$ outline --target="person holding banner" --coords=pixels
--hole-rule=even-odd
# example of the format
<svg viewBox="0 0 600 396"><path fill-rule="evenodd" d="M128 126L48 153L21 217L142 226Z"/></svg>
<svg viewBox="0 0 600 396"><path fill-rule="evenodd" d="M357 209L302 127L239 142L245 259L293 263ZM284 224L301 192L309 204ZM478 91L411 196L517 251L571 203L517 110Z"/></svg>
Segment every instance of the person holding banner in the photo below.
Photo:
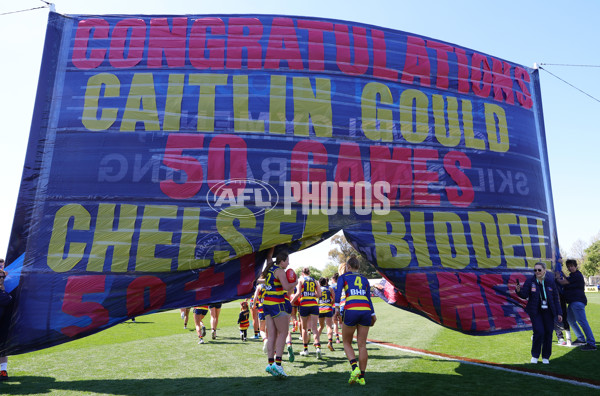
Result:
<svg viewBox="0 0 600 396"><path fill-rule="evenodd" d="M522 287L517 279L515 290L518 296L528 300L525 310L530 317L533 330L533 334L531 352L531 363L537 363L541 352L543 364L549 364L549 360L552 350L552 340L554 325L554 319L557 318L558 322L562 322L562 311L560 305L557 287L552 277L546 277L546 266L544 262L539 262L534 265L534 275L526 280Z"/></svg>
<svg viewBox="0 0 600 396"><path fill-rule="evenodd" d="M366 385L364 377L368 360L368 354L366 346L366 342L370 327L374 325L377 320L370 295L370 286L367 278L358 273L359 267L359 261L355 256L351 256L346 264L344 273L339 276L335 302L335 318L339 317L340 313L340 309L339 302L341 297L341 293L345 291L346 297L342 328L342 334L344 350L347 357L351 365L352 369L348 383L353 384ZM357 335L357 342L359 354L358 362L353 348L352 343L355 331Z"/></svg>
<svg viewBox="0 0 600 396"><path fill-rule="evenodd" d="M4 259L0 259L0 323L2 323L3 317L5 312L5 308L11 303L12 298L8 292L6 292L4 285L4 281L8 273L4 269ZM0 381L5 381L9 379L7 371L8 359L7 356L0 356Z"/></svg>
<svg viewBox="0 0 600 396"><path fill-rule="evenodd" d="M577 261L573 259L569 259L565 262L570 275L565 279L560 272L555 273L556 281L563 286L565 299L568 304L568 321L576 337L572 345L582 345L580 349L586 351L596 350L595 339L593 333L586 317L585 308L587 304L587 299L585 293L585 281L582 274L577 268Z"/></svg>
<svg viewBox="0 0 600 396"><path fill-rule="evenodd" d="M291 292L296 285L298 280L289 283L285 271L289 264L289 255L285 250L278 253L274 262L271 260L273 250L272 248L267 257L267 264L262 274L265 290L263 302L263 308L265 316L268 336L267 346L268 364L265 371L270 374L277 377L288 377L281 365L283 352L289 330L289 314L286 308L285 297L286 291Z"/></svg>

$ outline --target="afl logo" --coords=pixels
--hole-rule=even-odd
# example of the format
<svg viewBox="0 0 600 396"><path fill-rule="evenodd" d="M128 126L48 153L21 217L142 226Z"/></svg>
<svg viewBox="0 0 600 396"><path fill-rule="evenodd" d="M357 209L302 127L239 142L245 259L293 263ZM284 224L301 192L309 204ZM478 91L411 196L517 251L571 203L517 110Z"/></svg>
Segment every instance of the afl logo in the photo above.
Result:
<svg viewBox="0 0 600 396"><path fill-rule="evenodd" d="M259 180L253 179L231 179L217 183L212 187L207 197L207 202L212 209L219 213L238 218L259 216L263 215L277 206L279 199L279 195L274 187L269 184ZM238 209L242 207L248 209L242 211Z"/></svg>

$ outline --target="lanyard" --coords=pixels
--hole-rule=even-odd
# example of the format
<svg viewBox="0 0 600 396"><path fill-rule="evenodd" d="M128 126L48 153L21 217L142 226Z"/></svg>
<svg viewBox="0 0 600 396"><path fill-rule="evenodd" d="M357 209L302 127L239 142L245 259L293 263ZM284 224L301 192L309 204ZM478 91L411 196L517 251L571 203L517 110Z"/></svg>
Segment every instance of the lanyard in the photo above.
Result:
<svg viewBox="0 0 600 396"><path fill-rule="evenodd" d="M544 285L544 280L542 280L541 283L541 288L543 295L543 299L546 300L547 300L547 298ZM540 284L539 280L538 283L539 284Z"/></svg>

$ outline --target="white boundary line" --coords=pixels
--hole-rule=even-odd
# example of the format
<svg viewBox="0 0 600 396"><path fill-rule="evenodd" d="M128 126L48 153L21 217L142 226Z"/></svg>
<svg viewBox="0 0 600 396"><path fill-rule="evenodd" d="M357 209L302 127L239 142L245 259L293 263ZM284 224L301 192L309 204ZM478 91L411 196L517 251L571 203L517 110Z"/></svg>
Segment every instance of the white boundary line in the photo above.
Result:
<svg viewBox="0 0 600 396"><path fill-rule="evenodd" d="M367 343L372 344L391 349L399 350L405 352L420 355L451 361L494 369L514 373L525 375L562 382L575 385L587 387L600 390L600 386L583 382L579 382L575 380L571 380L538 373L534 373L492 365L464 360L438 355L434 353L429 353L396 346L387 345L372 341L367 341Z"/></svg>

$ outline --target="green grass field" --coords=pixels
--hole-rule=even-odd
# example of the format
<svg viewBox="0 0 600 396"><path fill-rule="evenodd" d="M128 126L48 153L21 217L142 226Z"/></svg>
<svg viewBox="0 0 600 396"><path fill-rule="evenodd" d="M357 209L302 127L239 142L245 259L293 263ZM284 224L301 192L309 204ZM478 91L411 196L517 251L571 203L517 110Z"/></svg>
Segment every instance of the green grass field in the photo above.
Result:
<svg viewBox="0 0 600 396"><path fill-rule="evenodd" d="M339 343L335 352L327 351L322 360L317 360L313 353L307 357L296 356L295 362L289 363L285 355L283 365L290 378L281 380L264 373L267 360L259 340L240 341L237 326L238 302L224 304L219 323L218 339L213 341L208 335L206 344L198 345L195 330L184 330L178 310L138 317L135 323L127 322L90 337L44 350L8 358L10 381L0 383L0 394L23 395L39 394L62 395L100 394L113 395L166 395L229 394L233 395L284 394L348 395L368 392L374 395L431 395L450 394L473 395L503 395L526 392L547 395L600 394L600 390L557 381L405 352L369 343L369 363L365 387L347 385L349 364ZM376 299L377 323L370 333L370 338L410 347L565 375L598 380L600 376L600 351L589 352L554 345L551 365L529 365L531 332L480 337L468 336L441 327L419 316L392 307ZM590 293L587 314L596 336L600 336L600 294ZM293 344L297 353L302 349L296 333ZM204 321L209 329L210 321L208 315Z"/></svg>

